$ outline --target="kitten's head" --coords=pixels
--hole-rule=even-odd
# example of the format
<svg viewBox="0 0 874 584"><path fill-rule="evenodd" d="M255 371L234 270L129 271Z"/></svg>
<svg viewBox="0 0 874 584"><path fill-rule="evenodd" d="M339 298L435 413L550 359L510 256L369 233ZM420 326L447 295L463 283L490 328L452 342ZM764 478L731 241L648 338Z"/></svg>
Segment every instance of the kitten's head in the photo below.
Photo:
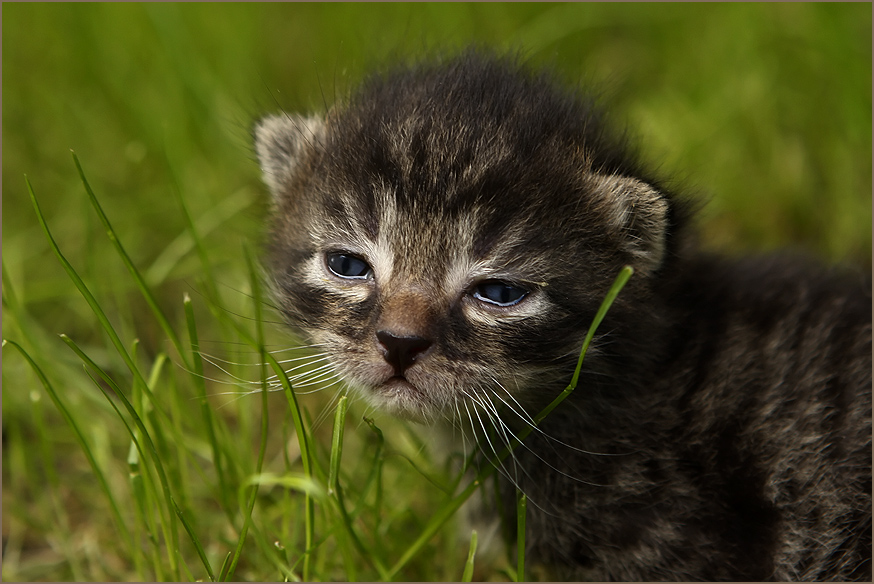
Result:
<svg viewBox="0 0 874 584"><path fill-rule="evenodd" d="M337 372L385 410L416 420L461 414L470 400L513 403L544 393L551 399L567 382L591 319L620 267L631 263L643 283L662 266L665 256L670 202L640 176L617 142L607 135L590 103L558 87L547 76L528 73L512 61L470 54L446 63L425 65L370 78L348 104L333 108L324 118L287 115L263 118L255 128L256 153L275 202L269 263L280 304L288 320L328 352Z"/></svg>

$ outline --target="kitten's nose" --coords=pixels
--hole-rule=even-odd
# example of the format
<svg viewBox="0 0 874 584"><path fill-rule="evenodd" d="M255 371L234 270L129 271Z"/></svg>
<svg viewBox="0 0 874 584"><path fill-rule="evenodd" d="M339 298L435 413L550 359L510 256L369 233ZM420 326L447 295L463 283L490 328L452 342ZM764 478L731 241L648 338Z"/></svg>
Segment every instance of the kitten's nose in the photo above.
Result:
<svg viewBox="0 0 874 584"><path fill-rule="evenodd" d="M397 336L388 331L377 331L376 335L383 351L383 355L386 361L394 367L396 375L401 376L406 369L410 367L415 360L432 345L432 341L418 336Z"/></svg>

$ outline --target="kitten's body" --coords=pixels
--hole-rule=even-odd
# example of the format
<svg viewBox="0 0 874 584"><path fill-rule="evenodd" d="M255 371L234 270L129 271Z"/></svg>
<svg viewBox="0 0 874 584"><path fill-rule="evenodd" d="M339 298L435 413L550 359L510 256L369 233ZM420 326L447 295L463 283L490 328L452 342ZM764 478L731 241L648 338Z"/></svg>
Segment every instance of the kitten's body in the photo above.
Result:
<svg viewBox="0 0 874 584"><path fill-rule="evenodd" d="M578 388L504 466L505 476L530 496L528 541L533 555L569 577L604 579L870 579L871 535L871 283L778 258L732 262L699 254L684 236L685 207L639 167L620 142L608 135L592 105L507 61L471 54L443 65L430 65L371 79L349 105L333 109L326 118L266 118L256 130L256 148L276 203L270 263L285 316L331 355L335 369L379 406L411 419L461 419L474 429L496 425L491 441L524 426L522 408L532 417L568 384L588 324L621 265L631 264L637 271L606 317L588 354ZM486 453L497 445L483 440Z"/></svg>
<svg viewBox="0 0 874 584"><path fill-rule="evenodd" d="M530 519L532 541L554 564L575 566L570 576L627 580L818 580L869 579L870 532L870 330L858 324L870 322L870 300L852 284L844 286L805 269L767 261L727 264L710 257L685 263L686 274L657 291L655 304L675 325L650 340L658 361L623 376L624 363L617 359L610 383L585 378L579 386L587 393L542 426L546 434L591 452L621 454L613 457L593 456L557 447L542 439L533 446L546 463L525 452L519 454L528 473L520 482L533 499L547 501L546 512ZM547 463L562 469L599 486L573 482L550 471Z"/></svg>

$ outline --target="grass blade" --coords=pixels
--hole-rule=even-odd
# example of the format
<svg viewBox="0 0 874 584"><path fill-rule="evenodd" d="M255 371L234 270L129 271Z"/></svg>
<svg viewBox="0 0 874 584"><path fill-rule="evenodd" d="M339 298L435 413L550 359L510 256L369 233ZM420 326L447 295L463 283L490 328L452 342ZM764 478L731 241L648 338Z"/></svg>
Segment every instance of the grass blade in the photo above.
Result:
<svg viewBox="0 0 874 584"><path fill-rule="evenodd" d="M472 529L471 536L470 546L462 578L462 582L471 582L474 568L474 562L477 545L477 531Z"/></svg>
<svg viewBox="0 0 874 584"><path fill-rule="evenodd" d="M152 286L162 283L182 259L194 249L198 253L206 276L205 280L209 285L215 281L210 272L210 266L201 234L207 235L220 227L227 221L238 214L252 203L251 198L244 192L239 191L218 203L216 207L210 209L199 218L196 225L191 217L179 188L175 183L173 190L179 202L186 225L185 230L171 242L144 272L145 281ZM214 287L209 293L215 293Z"/></svg>
<svg viewBox="0 0 874 584"><path fill-rule="evenodd" d="M263 353L280 381L289 404L300 448L301 460L305 475L312 478L313 474L313 459L311 455L309 440L301 411L291 384L285 371L271 354ZM305 543L306 549L302 572L302 581L309 581L310 556L314 548L315 538L315 512L313 498L305 492Z"/></svg>
<svg viewBox="0 0 874 584"><path fill-rule="evenodd" d="M433 515L427 526L391 569L387 573L387 580L393 579L397 574L425 545L454 514L481 484L483 478L488 476L493 472L495 467L488 466L458 495L445 502Z"/></svg>
<svg viewBox="0 0 874 584"><path fill-rule="evenodd" d="M228 552L225 557L220 571L218 581L222 582L227 581L228 574L232 553Z"/></svg>
<svg viewBox="0 0 874 584"><path fill-rule="evenodd" d="M342 395L339 400L335 411L335 415L333 432L328 484L328 494L330 495L337 491L340 462L342 455L342 449L345 424L345 419L348 399L346 395Z"/></svg>
<svg viewBox="0 0 874 584"><path fill-rule="evenodd" d="M588 330L583 344L575 371L570 384L570 388L575 388L577 384L585 355L597 329L618 295L635 271L631 266L624 266L620 271L604 298ZM541 412L541 419L547 415L551 409Z"/></svg>
<svg viewBox="0 0 874 584"><path fill-rule="evenodd" d="M98 201L85 175L77 155L71 151L74 162L89 199L106 231L109 238L134 280L136 284L163 330L174 346L185 364L190 369L191 365L179 339L151 292L149 287L128 255Z"/></svg>
<svg viewBox="0 0 874 584"><path fill-rule="evenodd" d="M376 521L373 527L374 532L378 532L380 528L380 521L382 517L383 481L382 473L384 458L385 440L382 432L370 418L364 417L363 419L374 433L377 439L377 443L370 474L365 481L364 486L361 490L361 501L359 505L363 504L363 500L369 490L371 483L376 482L373 507L374 511L373 514Z"/></svg>
<svg viewBox="0 0 874 584"><path fill-rule="evenodd" d="M185 517L183 513L174 500L173 502L174 510L182 523L192 542L200 559L208 573L210 581L214 582L215 578L209 562L200 542Z"/></svg>
<svg viewBox="0 0 874 584"><path fill-rule="evenodd" d="M263 466L264 457L266 452L268 429L268 391L266 377L266 360L267 352L264 345L263 334L263 321L261 311L261 304L260 281L251 253L246 249L246 258L249 271L255 315L257 349L260 354L262 395L261 437L258 458L256 464L256 474L260 474ZM252 490L249 502L246 506L246 514L243 527L232 559L225 576L230 579L233 575L241 553L251 521L258 490L256 485ZM304 496L309 498L309 493ZM308 579L305 574L304 580Z"/></svg>
<svg viewBox="0 0 874 584"><path fill-rule="evenodd" d="M228 489L222 462L222 451L219 447L213 423L213 412L207 399L204 373L203 368L203 359L201 355L198 335L191 300L186 292L183 302L194 370L193 380L198 391L201 411L210 445L219 485L222 505L230 517L230 503L227 498Z"/></svg>
<svg viewBox="0 0 874 584"><path fill-rule="evenodd" d="M93 295L73 267L61 252L50 231L39 206L30 181L25 177L31 200L44 233L48 239L50 246L69 276L92 310L118 352L135 378L145 386L147 385L141 373L136 366L114 329L108 318Z"/></svg>
<svg viewBox="0 0 874 584"><path fill-rule="evenodd" d="M342 488L339 483L339 473L348 396L342 395L338 402L335 415L329 473L328 490L329 494L333 494L340 511L343 522L355 548L364 560L379 573L383 580L387 580L387 573L385 568L372 550L365 546L355 531L345 503Z"/></svg>
<svg viewBox="0 0 874 584"><path fill-rule="evenodd" d="M518 490L517 495L517 568L516 581L521 582L526 581L524 568L525 564L526 517L527 505L527 495Z"/></svg>
<svg viewBox="0 0 874 584"><path fill-rule="evenodd" d="M138 447L135 441L131 440L129 448L127 462L130 487L135 504L134 509L138 521L133 522L136 540L140 540L142 536L142 530L145 529L148 537L154 548L156 541L154 537L152 528L145 512L146 488L145 480L140 469L140 457ZM143 554L134 554L134 561L137 567L137 574L144 574L143 559ZM157 558L157 554L152 554L153 564L155 568L154 577L156 581L160 580L160 563ZM145 576L140 575L139 580L145 580Z"/></svg>
<svg viewBox="0 0 874 584"><path fill-rule="evenodd" d="M287 473L283 475L277 475L270 473L262 473L250 477L240 486L243 488L250 486L280 486L287 489L292 489L304 493L308 493L317 499L323 500L328 496L327 491L324 486L312 478L305 475L293 473Z"/></svg>
<svg viewBox="0 0 874 584"><path fill-rule="evenodd" d="M137 446L140 453L145 459L146 451L158 475L166 505L171 506L172 498L165 470L163 464L149 432L141 418L114 380L110 377L68 337L62 333L61 338L83 361L92 370L96 372L109 386L115 395L122 403L139 430L141 438L145 443L147 448L142 448L134 432L129 426L113 401L106 396L111 405L115 409ZM165 511L169 516L169 522L165 517L165 513L161 512L162 522L162 529L165 539L171 543L171 547L168 551L172 571L175 577L179 578L176 556L179 550L177 528L175 514L171 507Z"/></svg>
<svg viewBox="0 0 874 584"><path fill-rule="evenodd" d="M570 383L562 393L553 400L550 404L533 418L536 426L564 400L573 392L577 385L583 362L586 353L597 329L618 295L630 278L634 271L631 266L625 266L620 271L601 304L589 328L582 347L574 374ZM529 426L520 435L520 439L524 439L534 428Z"/></svg>

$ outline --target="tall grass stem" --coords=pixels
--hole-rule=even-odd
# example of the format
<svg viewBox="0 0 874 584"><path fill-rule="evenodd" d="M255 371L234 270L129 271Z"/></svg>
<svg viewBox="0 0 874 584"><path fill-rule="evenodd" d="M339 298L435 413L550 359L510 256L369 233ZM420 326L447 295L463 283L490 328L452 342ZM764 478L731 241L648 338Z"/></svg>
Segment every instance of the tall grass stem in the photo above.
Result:
<svg viewBox="0 0 874 584"><path fill-rule="evenodd" d="M25 175L25 180L34 209L41 227L49 242L50 246L76 287L85 299L105 331L109 336L112 343L134 377L135 382L141 383L143 387L147 386L144 378L128 353L106 315L95 298L76 271L62 253L54 239L42 213L32 186L29 180ZM165 504L169 512L170 520L170 525L165 528L170 532L165 534L167 541L171 542L171 548L168 559L174 576L179 577L179 568L176 555L178 551L178 539L175 515L170 508L170 491L164 471L150 438L149 445L152 450L164 493ZM136 413L125 398L121 397L139 424L144 433L145 429ZM144 436L148 439L148 433Z"/></svg>
<svg viewBox="0 0 874 584"><path fill-rule="evenodd" d="M138 288L167 336L176 349L186 366L190 368L191 364L178 336L170 325L169 321L157 302L150 289L125 250L96 197L85 175L77 155L71 151L74 162L89 199L106 231L111 242L136 283Z"/></svg>

